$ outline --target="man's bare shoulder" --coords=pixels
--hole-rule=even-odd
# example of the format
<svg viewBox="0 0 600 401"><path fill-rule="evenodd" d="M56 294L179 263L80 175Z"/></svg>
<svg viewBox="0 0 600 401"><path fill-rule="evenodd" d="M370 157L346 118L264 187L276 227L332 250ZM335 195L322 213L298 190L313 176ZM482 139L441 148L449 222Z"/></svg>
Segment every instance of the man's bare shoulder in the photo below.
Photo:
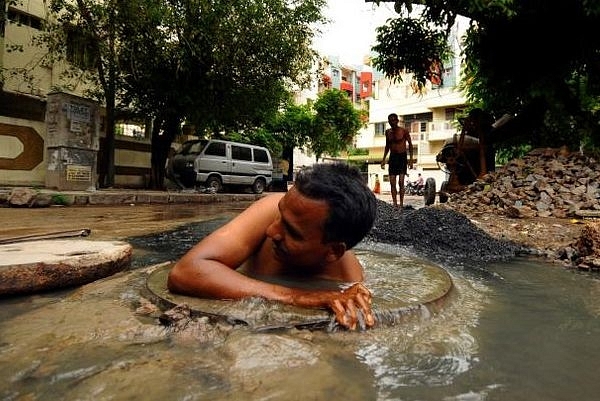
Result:
<svg viewBox="0 0 600 401"><path fill-rule="evenodd" d="M271 193L264 196L259 200L259 202L266 203L273 203L277 204L285 195L285 192L278 192L274 193Z"/></svg>
<svg viewBox="0 0 600 401"><path fill-rule="evenodd" d="M252 215L255 216L262 215L266 213L273 213L277 212L278 208L278 203L285 195L284 191L280 193L272 193L264 196L250 205L241 215L242 216Z"/></svg>

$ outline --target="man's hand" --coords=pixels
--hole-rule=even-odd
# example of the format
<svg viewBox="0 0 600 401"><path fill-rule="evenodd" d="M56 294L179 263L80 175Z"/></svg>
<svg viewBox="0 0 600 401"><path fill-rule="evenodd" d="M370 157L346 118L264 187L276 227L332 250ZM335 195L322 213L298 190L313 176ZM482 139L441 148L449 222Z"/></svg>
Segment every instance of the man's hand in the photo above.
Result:
<svg viewBox="0 0 600 401"><path fill-rule="evenodd" d="M374 326L375 320L371 307L372 297L370 290L360 283L356 283L348 288L340 292L340 296L332 300L329 306L336 316L336 321L341 325L351 330L356 330L358 319L358 309L362 314L367 328Z"/></svg>
<svg viewBox="0 0 600 401"><path fill-rule="evenodd" d="M385 161L382 161L381 164L380 163L382 169L385 169Z"/></svg>

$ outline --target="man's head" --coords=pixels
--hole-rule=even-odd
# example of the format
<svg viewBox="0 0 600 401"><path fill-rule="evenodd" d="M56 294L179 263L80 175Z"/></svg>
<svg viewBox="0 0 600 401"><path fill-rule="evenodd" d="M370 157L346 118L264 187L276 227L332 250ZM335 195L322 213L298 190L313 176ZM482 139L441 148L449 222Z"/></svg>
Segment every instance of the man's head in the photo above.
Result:
<svg viewBox="0 0 600 401"><path fill-rule="evenodd" d="M396 113L392 113L388 115L388 121L391 126L395 126L398 125L399 121L398 115Z"/></svg>
<svg viewBox="0 0 600 401"><path fill-rule="evenodd" d="M360 242L371 229L376 217L377 205L375 196L364 182L358 169L344 163L321 163L302 169L297 175L294 186L302 195L314 200L325 201L329 207L329 213L324 225L323 242L343 242L348 250Z"/></svg>

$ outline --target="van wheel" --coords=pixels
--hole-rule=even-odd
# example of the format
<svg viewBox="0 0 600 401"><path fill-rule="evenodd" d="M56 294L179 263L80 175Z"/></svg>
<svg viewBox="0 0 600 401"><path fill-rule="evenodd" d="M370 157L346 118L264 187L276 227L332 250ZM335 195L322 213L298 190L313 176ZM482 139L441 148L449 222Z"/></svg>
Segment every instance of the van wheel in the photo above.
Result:
<svg viewBox="0 0 600 401"><path fill-rule="evenodd" d="M264 179L260 178L259 178L255 180L252 186L252 190L255 194L259 194L263 193L266 187L266 183Z"/></svg>
<svg viewBox="0 0 600 401"><path fill-rule="evenodd" d="M220 178L216 176L212 176L207 179L206 183L206 187L213 189L215 193L221 192L223 188L223 185Z"/></svg>

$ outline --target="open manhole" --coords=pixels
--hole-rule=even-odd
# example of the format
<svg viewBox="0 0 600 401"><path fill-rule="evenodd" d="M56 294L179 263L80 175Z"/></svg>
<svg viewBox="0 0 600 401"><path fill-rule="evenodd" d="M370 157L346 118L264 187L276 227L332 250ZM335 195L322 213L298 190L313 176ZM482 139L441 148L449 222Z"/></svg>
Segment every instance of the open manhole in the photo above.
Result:
<svg viewBox="0 0 600 401"><path fill-rule="evenodd" d="M436 312L453 288L451 276L443 268L422 260L377 252L367 251L356 251L365 269L367 278L365 282L373 293L373 308L379 325L392 325L414 316L425 317ZM254 298L238 301L206 299L170 293L166 286L168 273L174 264L158 265L147 277L147 287L153 300L164 310L180 305L187 305L191 310L193 316L204 316L233 323L244 324L256 329L304 328L311 329L333 329L335 325L333 314L326 310L296 307ZM297 285L306 287L306 283ZM294 285L289 282L285 285Z"/></svg>

